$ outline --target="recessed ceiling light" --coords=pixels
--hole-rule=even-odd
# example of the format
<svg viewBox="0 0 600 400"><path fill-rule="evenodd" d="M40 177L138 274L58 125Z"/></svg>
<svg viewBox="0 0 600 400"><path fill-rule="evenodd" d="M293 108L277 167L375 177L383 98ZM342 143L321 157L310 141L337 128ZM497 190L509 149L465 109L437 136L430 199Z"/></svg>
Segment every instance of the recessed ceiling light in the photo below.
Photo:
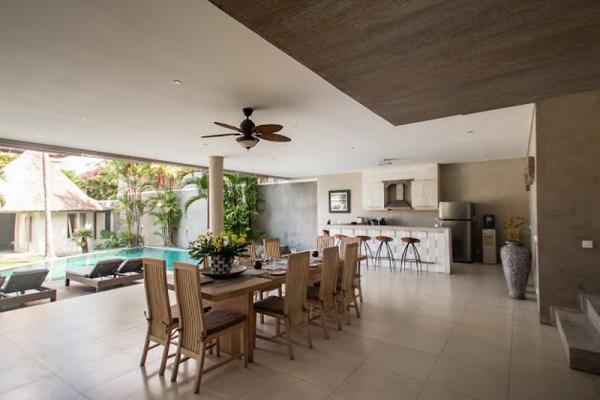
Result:
<svg viewBox="0 0 600 400"><path fill-rule="evenodd" d="M468 135L472 135L476 132L474 130L470 130L466 133L470 134Z"/></svg>
<svg viewBox="0 0 600 400"><path fill-rule="evenodd" d="M41 134L37 134L36 136L38 139L42 138L42 135Z"/></svg>
<svg viewBox="0 0 600 400"><path fill-rule="evenodd" d="M181 85L182 83L180 80L176 79L174 79L173 82L175 85Z"/></svg>
<svg viewBox="0 0 600 400"><path fill-rule="evenodd" d="M86 116L82 116L81 119L81 120L86 121L87 121L87 117Z"/></svg>
<svg viewBox="0 0 600 400"><path fill-rule="evenodd" d="M356 148L355 147L351 147L351 150L356 150Z"/></svg>

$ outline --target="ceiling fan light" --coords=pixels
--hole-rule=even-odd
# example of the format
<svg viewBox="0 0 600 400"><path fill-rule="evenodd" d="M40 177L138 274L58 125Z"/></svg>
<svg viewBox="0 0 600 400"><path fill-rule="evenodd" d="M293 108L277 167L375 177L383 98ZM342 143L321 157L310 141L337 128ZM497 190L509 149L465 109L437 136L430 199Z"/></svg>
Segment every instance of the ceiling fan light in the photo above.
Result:
<svg viewBox="0 0 600 400"><path fill-rule="evenodd" d="M259 139L252 137L243 136L236 139L239 144L244 148L248 150L254 147L259 141Z"/></svg>

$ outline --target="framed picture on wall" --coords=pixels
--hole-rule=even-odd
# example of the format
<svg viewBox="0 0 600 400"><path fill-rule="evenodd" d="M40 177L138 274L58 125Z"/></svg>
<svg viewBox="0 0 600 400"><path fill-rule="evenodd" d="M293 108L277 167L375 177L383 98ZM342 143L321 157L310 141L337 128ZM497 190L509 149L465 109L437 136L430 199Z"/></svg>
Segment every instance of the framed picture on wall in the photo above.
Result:
<svg viewBox="0 0 600 400"><path fill-rule="evenodd" d="M329 213L351 213L350 190L334 190L329 192Z"/></svg>

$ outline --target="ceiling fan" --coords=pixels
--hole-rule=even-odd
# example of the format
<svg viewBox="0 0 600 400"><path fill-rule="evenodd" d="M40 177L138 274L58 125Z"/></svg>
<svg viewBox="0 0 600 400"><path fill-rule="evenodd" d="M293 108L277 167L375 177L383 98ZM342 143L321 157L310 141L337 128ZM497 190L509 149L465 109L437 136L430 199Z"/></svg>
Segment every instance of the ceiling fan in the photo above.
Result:
<svg viewBox="0 0 600 400"><path fill-rule="evenodd" d="M239 128L225 123L215 122L214 123L222 127L236 131L236 133L232 133L209 135L200 136L203 138L207 138L233 136L239 136L236 140L241 146L248 150L254 147L261 139L264 140L276 142L288 142L292 140L288 137L274 132L280 131L283 128L282 125L276 124L271 124L255 125L253 121L250 118L254 110L250 107L242 108L246 118L241 123Z"/></svg>

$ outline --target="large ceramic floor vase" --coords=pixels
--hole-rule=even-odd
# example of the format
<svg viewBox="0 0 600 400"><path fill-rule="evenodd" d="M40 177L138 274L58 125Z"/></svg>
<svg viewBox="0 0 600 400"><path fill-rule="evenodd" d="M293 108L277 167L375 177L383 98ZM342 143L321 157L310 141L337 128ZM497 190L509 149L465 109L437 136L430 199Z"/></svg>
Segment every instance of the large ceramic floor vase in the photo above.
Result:
<svg viewBox="0 0 600 400"><path fill-rule="evenodd" d="M507 242L507 244L501 248L501 259L505 276L509 291L509 296L514 299L525 299L525 295L529 276L531 268L531 254L529 250L520 243L514 242Z"/></svg>

